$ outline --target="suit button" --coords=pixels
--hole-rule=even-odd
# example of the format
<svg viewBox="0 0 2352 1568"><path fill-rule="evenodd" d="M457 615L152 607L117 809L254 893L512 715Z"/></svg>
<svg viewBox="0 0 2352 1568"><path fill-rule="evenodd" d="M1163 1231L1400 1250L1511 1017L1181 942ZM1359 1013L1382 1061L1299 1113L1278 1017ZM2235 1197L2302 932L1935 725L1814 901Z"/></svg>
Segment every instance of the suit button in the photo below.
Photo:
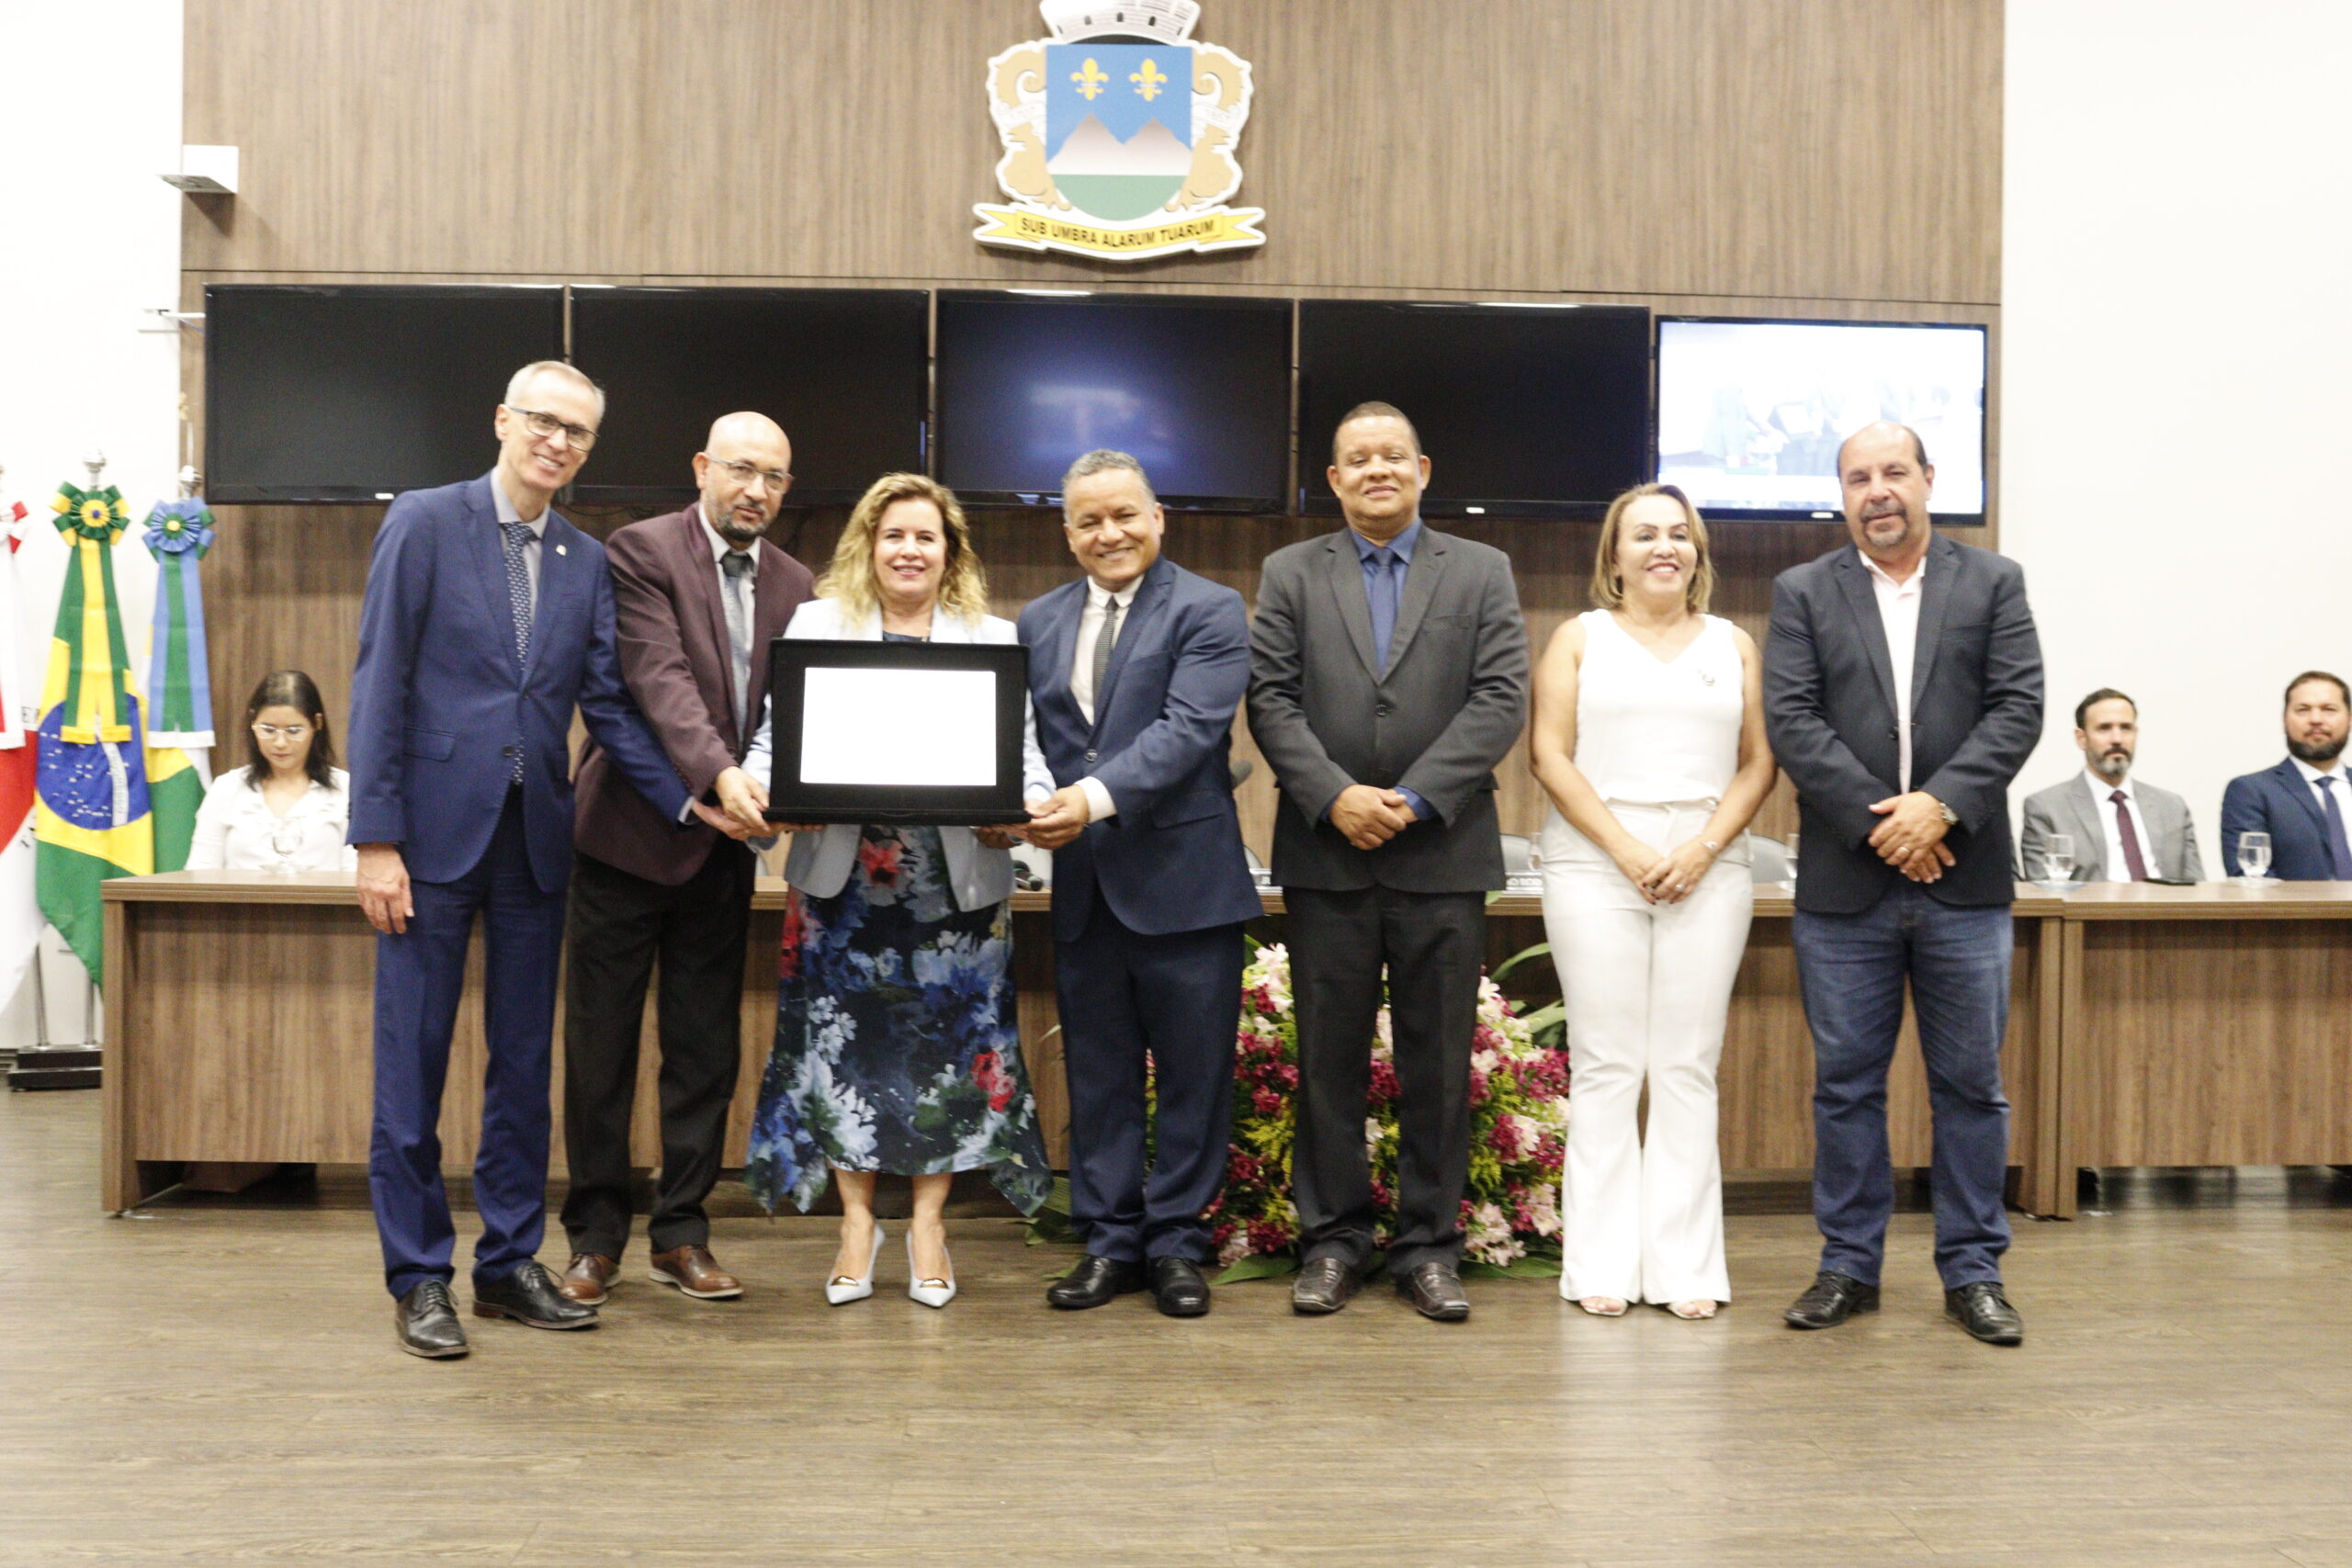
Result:
<svg viewBox="0 0 2352 1568"><path fill-rule="evenodd" d="M519 754L520 748L515 745L510 744L502 748L502 755L511 758Z"/></svg>
<svg viewBox="0 0 2352 1568"><path fill-rule="evenodd" d="M1097 758L1096 750L1089 750L1084 754L1084 760L1090 763L1094 762Z"/></svg>
<svg viewBox="0 0 2352 1568"><path fill-rule="evenodd" d="M1375 710L1375 716L1379 717L1390 716L1392 710L1391 705L1384 702L1377 705Z"/></svg>

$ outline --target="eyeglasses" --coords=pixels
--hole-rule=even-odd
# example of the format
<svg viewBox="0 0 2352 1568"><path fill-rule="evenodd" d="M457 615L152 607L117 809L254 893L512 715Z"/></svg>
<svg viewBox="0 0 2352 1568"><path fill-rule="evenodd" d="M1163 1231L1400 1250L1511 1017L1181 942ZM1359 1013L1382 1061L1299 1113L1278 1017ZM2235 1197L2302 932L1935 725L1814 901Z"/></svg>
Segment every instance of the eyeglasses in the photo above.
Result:
<svg viewBox="0 0 2352 1568"><path fill-rule="evenodd" d="M251 727L254 735L264 741L283 740L293 743L300 743L309 739L312 732L310 727L300 725L282 727L256 722Z"/></svg>
<svg viewBox="0 0 2352 1568"><path fill-rule="evenodd" d="M563 421L550 413L507 405L502 405L522 417L534 437L548 439L562 433L572 449L584 452L594 446L598 433L593 428Z"/></svg>
<svg viewBox="0 0 2352 1568"><path fill-rule="evenodd" d="M764 480L771 492L781 493L787 491L795 477L790 472L778 469L762 469L752 464L734 460L709 459L714 465L727 473L739 484L748 487L755 477Z"/></svg>

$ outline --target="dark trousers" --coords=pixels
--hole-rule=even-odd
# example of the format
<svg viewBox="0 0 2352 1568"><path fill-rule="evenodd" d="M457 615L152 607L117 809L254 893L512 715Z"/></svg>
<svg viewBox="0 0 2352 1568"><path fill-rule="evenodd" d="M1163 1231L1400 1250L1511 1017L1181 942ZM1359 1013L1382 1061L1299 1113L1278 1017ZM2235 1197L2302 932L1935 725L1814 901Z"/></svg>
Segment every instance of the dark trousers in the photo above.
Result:
<svg viewBox="0 0 2352 1568"><path fill-rule="evenodd" d="M1365 1136L1373 1041L1386 970L1398 1096L1397 1228L1385 1256L1390 1272L1400 1277L1423 1261L1458 1262L1462 1247L1459 1209L1467 1176L1470 1064L1485 940L1484 894L1423 894L1378 887L1348 892L1285 889L1300 1074L1292 1173L1305 1260L1331 1256L1360 1268L1374 1247L1374 1207Z"/></svg>
<svg viewBox="0 0 2352 1568"><path fill-rule="evenodd" d="M645 997L658 956L659 1100L662 1154L648 1235L654 1252L708 1244L709 1227L704 1203L720 1171L727 1122L741 1062L741 1017L750 903L757 864L750 851L730 840L718 843L696 875L674 887L640 878L586 855L576 855L570 900L566 991L565 1128L571 1189L560 1217L574 1251L621 1258L631 1228L629 1148Z"/></svg>
<svg viewBox="0 0 2352 1568"><path fill-rule="evenodd" d="M1886 1116L1886 1082L1903 1017L1906 979L1916 1010L1932 1111L1936 1265L1946 1289L2000 1279L1999 1259L2011 1240L2004 1204L2010 1107L2002 1091L1999 1057L2010 1001L2013 918L2008 907L1953 908L1906 883L1859 915L1795 912L1792 935L1816 1055L1815 1212L1825 1243L1819 1268L1877 1284L1894 1198Z"/></svg>
<svg viewBox="0 0 2352 1568"><path fill-rule="evenodd" d="M561 949L563 894L541 891L530 869L518 790L510 792L492 840L477 866L451 883L412 882L413 910L403 934L379 935L374 1021L375 1103L368 1176L389 1288L397 1298L425 1280L453 1278L454 1227L442 1172L438 1123L470 933L477 915L481 916L486 960L484 1007L488 1063L473 1192L483 1228L472 1262L476 1279L499 1278L535 1256L541 1243L550 1124L549 1096L552 1021Z"/></svg>
<svg viewBox="0 0 2352 1568"><path fill-rule="evenodd" d="M1057 943L1057 992L1070 1110L1069 1156L1073 1224L1088 1253L1126 1261L1172 1256L1210 1262L1216 1252L1203 1213L1219 1193L1227 1164L1234 1060L1244 958L1243 928L1238 923L1166 935L1143 935L1125 927L1098 895L1080 937ZM1153 1068L1156 1104L1147 1170L1146 1055Z"/></svg>

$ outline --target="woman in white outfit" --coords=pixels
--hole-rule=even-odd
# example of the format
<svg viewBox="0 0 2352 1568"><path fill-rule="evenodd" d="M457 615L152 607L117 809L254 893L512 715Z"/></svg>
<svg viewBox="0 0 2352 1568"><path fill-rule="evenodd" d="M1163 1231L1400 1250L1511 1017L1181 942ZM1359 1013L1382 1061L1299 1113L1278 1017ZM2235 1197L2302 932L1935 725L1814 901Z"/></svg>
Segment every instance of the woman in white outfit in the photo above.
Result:
<svg viewBox="0 0 2352 1568"><path fill-rule="evenodd" d="M1552 804L1541 838L1545 923L1565 999L1572 1072L1564 1187L1563 1294L1596 1315L1621 1316L1633 1301L1657 1303L1683 1318L1709 1318L1730 1295L1724 1255L1715 1077L1732 987L1753 912L1751 872L1742 835L1776 776L1763 725L1759 653L1747 633L1705 613L1713 581L1703 521L1679 489L1651 483L1626 492L1612 504L1601 529L1590 596L1600 607L1563 625L1552 637L1536 673L1531 760ZM1637 1127L1637 1108L1645 1082L1651 1098L1645 1145Z"/></svg>
<svg viewBox="0 0 2352 1568"><path fill-rule="evenodd" d="M348 774L334 765L334 753L318 689L309 675L297 671L280 671L266 676L254 690L246 709L248 765L225 773L212 782L198 812L186 867L190 870L266 870L285 873L353 869L356 852L345 844L349 808Z"/></svg>

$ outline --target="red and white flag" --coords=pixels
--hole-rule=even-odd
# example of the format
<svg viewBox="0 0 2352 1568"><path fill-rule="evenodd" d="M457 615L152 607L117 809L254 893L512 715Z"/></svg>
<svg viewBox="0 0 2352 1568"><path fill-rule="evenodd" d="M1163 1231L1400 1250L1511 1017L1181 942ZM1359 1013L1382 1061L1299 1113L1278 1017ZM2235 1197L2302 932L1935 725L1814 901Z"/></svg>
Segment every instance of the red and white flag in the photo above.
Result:
<svg viewBox="0 0 2352 1568"><path fill-rule="evenodd" d="M26 637L16 558L28 509L0 495L0 1004L14 996L36 955L43 923L36 890L36 848L33 818L36 787L39 687L28 679L24 650Z"/></svg>

